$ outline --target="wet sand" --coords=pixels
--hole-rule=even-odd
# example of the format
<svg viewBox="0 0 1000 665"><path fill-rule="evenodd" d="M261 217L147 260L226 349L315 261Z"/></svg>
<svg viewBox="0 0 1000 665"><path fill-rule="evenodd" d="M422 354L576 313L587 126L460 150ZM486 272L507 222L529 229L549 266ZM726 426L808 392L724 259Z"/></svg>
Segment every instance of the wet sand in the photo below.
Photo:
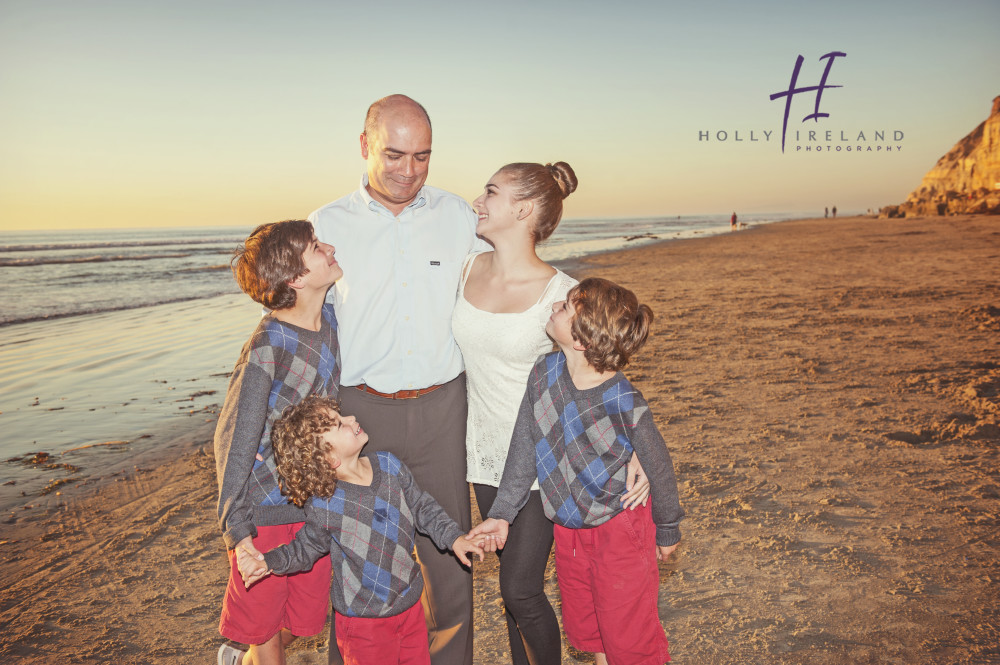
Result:
<svg viewBox="0 0 1000 665"><path fill-rule="evenodd" d="M589 258L575 275L599 274L632 287L657 313L653 336L627 372L649 400L673 455L687 516L678 553L661 567L661 613L676 663L1000 663L1000 527L1000 219L989 216L900 220L838 219L779 223L711 238L684 240ZM27 497L4 517L0 549L5 574L0 582L0 657L5 662L214 663L217 619L226 575L225 554L213 520L215 488L211 417L185 419L149 455L126 459L109 454L102 472L41 498ZM496 582L496 558L476 567L476 664L509 662ZM325 636L297 641L289 650L289 663L325 663ZM551 569L548 589L558 611L558 592ZM587 659L567 650L564 663Z"/></svg>

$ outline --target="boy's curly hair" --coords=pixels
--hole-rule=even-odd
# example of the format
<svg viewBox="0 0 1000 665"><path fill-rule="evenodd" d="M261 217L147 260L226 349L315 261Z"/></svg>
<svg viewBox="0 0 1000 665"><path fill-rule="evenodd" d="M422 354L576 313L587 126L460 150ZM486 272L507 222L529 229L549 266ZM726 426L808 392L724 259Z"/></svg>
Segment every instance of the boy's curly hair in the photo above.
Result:
<svg viewBox="0 0 1000 665"><path fill-rule="evenodd" d="M571 289L567 295L567 301L574 306L575 312L571 325L573 337L585 346L584 357L598 372L622 370L627 364L631 356L640 349L647 339L654 314L649 306L640 303L633 292L608 280L600 278L587 278Z"/></svg>
<svg viewBox="0 0 1000 665"><path fill-rule="evenodd" d="M281 490L294 505L301 507L312 497L330 498L336 489L337 475L327 457L330 447L323 439L323 435L340 422L339 406L334 399L317 395L310 395L297 404L287 407L280 418L273 423L271 437Z"/></svg>

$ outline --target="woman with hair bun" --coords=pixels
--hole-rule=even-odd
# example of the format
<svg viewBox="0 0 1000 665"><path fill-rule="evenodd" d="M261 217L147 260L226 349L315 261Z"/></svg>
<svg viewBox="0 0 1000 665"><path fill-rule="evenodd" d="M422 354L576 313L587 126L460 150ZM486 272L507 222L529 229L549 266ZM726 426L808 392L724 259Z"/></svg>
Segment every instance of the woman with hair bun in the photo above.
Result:
<svg viewBox="0 0 1000 665"><path fill-rule="evenodd" d="M577 281L538 258L536 245L551 236L561 219L564 199L576 189L578 182L574 171L565 161L552 164L514 163L502 167L487 183L483 194L472 203L478 215L477 234L488 242L494 250L470 254L463 267L462 279L452 320L453 332L465 360L469 406L467 425L467 479L472 483L480 513L485 518L496 497L516 419L531 368L539 356L552 350L553 342L544 331L554 303L563 300ZM514 665L545 665L561 663L561 641L558 622L544 591L544 574L553 540L552 523L545 517L536 481L529 500L512 525L506 544L500 554L500 587ZM625 497L625 506L636 505L648 496L649 484L634 458L629 477L641 479Z"/></svg>

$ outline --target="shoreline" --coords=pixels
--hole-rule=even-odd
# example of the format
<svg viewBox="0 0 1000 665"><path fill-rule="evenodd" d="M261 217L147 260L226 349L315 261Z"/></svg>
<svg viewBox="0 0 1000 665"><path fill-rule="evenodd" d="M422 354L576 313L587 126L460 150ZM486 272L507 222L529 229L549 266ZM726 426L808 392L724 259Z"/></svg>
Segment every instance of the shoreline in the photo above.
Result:
<svg viewBox="0 0 1000 665"><path fill-rule="evenodd" d="M1000 572L1000 479L1000 336L1000 289L994 267L1000 257L1000 217L891 219L850 218L781 221L736 233L652 244L586 257L573 275L599 274L631 287L656 313L650 340L626 372L648 399L673 456L686 517L681 547L671 561L661 565L661 613L676 661L693 663L953 662L1000 661L1000 599L994 588ZM121 457L85 450L101 467L100 480L69 483L28 508L7 509L0 552L8 572L2 588L0 655L23 662L210 662L221 640L215 632L226 572L224 551L214 523L215 485L211 440L215 421L176 418L177 426L150 441L150 452ZM476 665L507 661L506 632L499 608L495 556L476 566ZM288 653L291 664L325 663L325 635L296 642ZM546 587L559 613L558 592L550 569ZM563 662L577 662L567 648Z"/></svg>
<svg viewBox="0 0 1000 665"><path fill-rule="evenodd" d="M222 404L233 362L260 312L241 292L0 325L0 339L19 353L0 357L0 390L4 395L0 419L15 434L5 441L0 470L0 511L32 504L59 505L54 498L82 483L89 486L107 474L107 464L120 473L134 457L139 466L185 427L179 415L194 428L202 418L214 418ZM637 238L640 244L626 248L613 248L580 257L551 261L557 268L571 274L585 269L589 258L611 253L636 251L662 243L729 233L709 229L692 231L687 237ZM84 348L101 346L108 350L87 360L82 371L77 349L70 349L51 339L73 338ZM149 368L131 360L138 354L148 355L157 350ZM35 381L34 373L59 375L59 383ZM153 336L151 350L140 347L134 340ZM195 356L184 351L187 347L199 351ZM781 223L768 222L747 228Z"/></svg>

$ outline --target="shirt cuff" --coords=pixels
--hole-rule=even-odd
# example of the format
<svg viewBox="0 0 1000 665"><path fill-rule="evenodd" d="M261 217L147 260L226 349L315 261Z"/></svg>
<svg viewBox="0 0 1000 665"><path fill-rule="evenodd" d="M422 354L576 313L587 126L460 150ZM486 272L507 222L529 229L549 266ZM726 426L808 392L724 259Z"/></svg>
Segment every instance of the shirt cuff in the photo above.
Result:
<svg viewBox="0 0 1000 665"><path fill-rule="evenodd" d="M679 528L675 527L662 529L658 527L656 531L656 545L664 547L671 546L677 544L681 539L681 534Z"/></svg>
<svg viewBox="0 0 1000 665"><path fill-rule="evenodd" d="M501 499L496 499L493 504L487 517L491 518L506 520L509 524L513 522L519 511L512 505Z"/></svg>
<svg viewBox="0 0 1000 665"><path fill-rule="evenodd" d="M232 526L223 533L223 539L228 550L232 550L244 539L248 536L256 538L258 534L256 528L252 522L247 522Z"/></svg>

